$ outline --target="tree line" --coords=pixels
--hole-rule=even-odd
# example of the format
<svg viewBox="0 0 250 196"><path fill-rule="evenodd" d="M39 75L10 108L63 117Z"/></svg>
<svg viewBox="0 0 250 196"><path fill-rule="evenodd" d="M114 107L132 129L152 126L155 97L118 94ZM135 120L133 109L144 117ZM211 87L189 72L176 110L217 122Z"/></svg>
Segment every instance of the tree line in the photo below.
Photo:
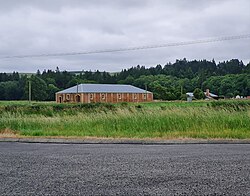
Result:
<svg viewBox="0 0 250 196"><path fill-rule="evenodd" d="M29 82L30 81L32 85L32 100L36 100L41 101L46 100L50 101L55 99L55 93L66 88L82 83L119 84L130 84L153 92L156 99L169 100L185 99L185 92L192 92L197 88L205 91L208 87L213 93L230 98L237 95L244 96L250 96L250 62L246 65L241 61L237 59L216 63L213 59L212 61L204 60L196 60L188 61L184 58L173 63L168 63L163 66L159 65L148 68L139 65L128 69L124 69L120 72L114 73L95 71L84 71L76 72L60 71L58 67L54 70L45 70L41 72L38 70L36 74L29 75L16 72L10 74L6 73L0 73L0 100L28 100Z"/></svg>

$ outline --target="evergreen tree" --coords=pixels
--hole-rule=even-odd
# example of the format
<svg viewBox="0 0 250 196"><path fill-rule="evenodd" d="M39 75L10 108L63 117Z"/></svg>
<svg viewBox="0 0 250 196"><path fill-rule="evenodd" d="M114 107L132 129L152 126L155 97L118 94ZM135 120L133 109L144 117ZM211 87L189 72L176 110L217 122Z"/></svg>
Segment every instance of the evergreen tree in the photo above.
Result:
<svg viewBox="0 0 250 196"><path fill-rule="evenodd" d="M46 82L42 79L34 75L32 75L26 83L25 88L25 99L28 99L29 97L29 80L31 83L31 96L32 100L41 101L47 100L48 95L47 90L47 86Z"/></svg>

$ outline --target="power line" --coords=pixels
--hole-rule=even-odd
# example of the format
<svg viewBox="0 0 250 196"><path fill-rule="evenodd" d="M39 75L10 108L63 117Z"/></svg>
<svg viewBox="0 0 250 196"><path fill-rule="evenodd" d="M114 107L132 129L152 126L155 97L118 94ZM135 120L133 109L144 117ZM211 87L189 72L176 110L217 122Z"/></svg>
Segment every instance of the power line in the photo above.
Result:
<svg viewBox="0 0 250 196"><path fill-rule="evenodd" d="M41 54L24 55L20 55L6 56L0 57L0 59L22 58L26 58L45 57L49 57L64 56L83 55L91 54L106 53L120 52L127 51L141 50L150 49L162 48L169 47L180 46L191 45L207 43L219 42L233 40L246 39L250 38L250 34L246 34L244 35L240 35L228 36L213 38L208 39L204 39L188 41L179 42L162 44L158 45L154 45L142 46L123 48L113 49L95 50L91 51L75 52L61 53Z"/></svg>

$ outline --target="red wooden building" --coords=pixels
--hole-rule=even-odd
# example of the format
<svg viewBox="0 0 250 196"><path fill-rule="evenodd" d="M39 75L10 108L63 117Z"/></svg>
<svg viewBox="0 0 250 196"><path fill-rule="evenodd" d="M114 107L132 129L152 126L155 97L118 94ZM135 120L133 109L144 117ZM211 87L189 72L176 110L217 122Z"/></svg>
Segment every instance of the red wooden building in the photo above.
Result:
<svg viewBox="0 0 250 196"><path fill-rule="evenodd" d="M130 85L108 84L80 84L64 90L56 93L56 102L59 103L88 103L105 102L109 103L128 102L149 102L153 101L153 93L150 92Z"/></svg>

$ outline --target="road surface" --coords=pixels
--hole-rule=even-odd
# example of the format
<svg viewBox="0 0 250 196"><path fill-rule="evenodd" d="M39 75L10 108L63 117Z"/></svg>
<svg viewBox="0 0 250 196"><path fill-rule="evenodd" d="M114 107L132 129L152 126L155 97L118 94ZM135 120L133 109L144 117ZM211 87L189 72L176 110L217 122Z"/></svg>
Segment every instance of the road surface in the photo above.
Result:
<svg viewBox="0 0 250 196"><path fill-rule="evenodd" d="M97 144L44 144L16 143L0 142L0 195L250 195L250 144L200 144L178 145L139 145Z"/></svg>

